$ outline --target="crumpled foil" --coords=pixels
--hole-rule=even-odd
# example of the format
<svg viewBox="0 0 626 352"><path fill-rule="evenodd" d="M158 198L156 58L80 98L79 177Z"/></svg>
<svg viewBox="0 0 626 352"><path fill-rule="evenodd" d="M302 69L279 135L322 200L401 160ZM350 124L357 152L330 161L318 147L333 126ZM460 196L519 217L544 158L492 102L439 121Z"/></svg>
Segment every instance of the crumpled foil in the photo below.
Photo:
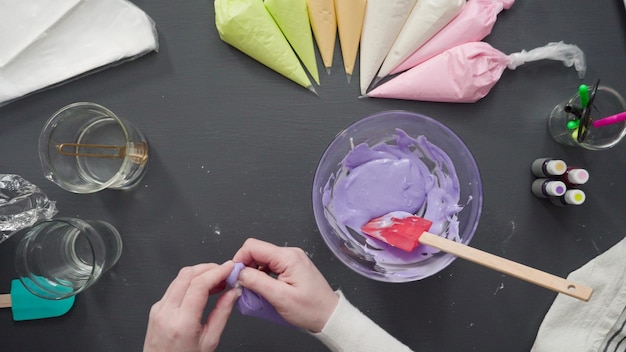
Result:
<svg viewBox="0 0 626 352"><path fill-rule="evenodd" d="M54 201L50 201L46 195L35 185L15 174L0 174L0 243L6 240L16 231L31 226L40 220L50 219L58 212Z"/></svg>

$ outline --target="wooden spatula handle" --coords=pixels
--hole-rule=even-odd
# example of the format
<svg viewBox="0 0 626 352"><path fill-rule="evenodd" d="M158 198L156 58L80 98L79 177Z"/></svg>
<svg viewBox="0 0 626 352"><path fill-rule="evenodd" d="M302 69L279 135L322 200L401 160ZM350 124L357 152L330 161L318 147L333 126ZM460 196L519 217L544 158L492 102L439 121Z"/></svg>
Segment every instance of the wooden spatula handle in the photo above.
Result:
<svg viewBox="0 0 626 352"><path fill-rule="evenodd" d="M594 289L568 280L533 268L462 244L424 231L419 239L420 243L436 248L443 251L503 273L526 281L537 285L588 302Z"/></svg>
<svg viewBox="0 0 626 352"><path fill-rule="evenodd" d="M0 308L8 308L12 307L12 303L11 296L10 294L0 294Z"/></svg>

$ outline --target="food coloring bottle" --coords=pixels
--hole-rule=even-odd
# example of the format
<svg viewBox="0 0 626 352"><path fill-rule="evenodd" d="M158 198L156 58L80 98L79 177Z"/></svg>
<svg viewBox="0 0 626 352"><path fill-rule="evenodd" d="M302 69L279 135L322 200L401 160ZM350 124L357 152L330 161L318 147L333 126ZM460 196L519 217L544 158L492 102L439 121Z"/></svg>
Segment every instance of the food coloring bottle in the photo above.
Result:
<svg viewBox="0 0 626 352"><path fill-rule="evenodd" d="M576 189L568 189L563 196L559 197L550 198L553 204L560 206L579 205L583 204L586 199L586 195L582 190Z"/></svg>
<svg viewBox="0 0 626 352"><path fill-rule="evenodd" d="M542 198L554 197L558 197L562 196L566 193L567 189L565 183L561 181L557 180L550 179L544 178L538 178L532 183L531 188L532 193L536 196Z"/></svg>
<svg viewBox="0 0 626 352"><path fill-rule="evenodd" d="M589 179L589 173L585 169L573 167L568 167L562 177L563 182L569 187L575 187L579 185L585 184Z"/></svg>
<svg viewBox="0 0 626 352"><path fill-rule="evenodd" d="M538 177L542 177L559 176L565 173L567 166L563 160L550 158L541 158L535 160L531 165L531 170L534 175Z"/></svg>

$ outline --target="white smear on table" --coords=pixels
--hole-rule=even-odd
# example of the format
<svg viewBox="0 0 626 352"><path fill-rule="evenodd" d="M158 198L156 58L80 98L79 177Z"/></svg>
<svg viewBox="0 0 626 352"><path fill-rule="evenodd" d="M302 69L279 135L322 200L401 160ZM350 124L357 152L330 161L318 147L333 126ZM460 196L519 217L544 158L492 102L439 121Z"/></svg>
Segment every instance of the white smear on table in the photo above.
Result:
<svg viewBox="0 0 626 352"><path fill-rule="evenodd" d="M501 290L504 288L504 284L502 283L500 283L500 284L495 290L493 294L494 295L495 295Z"/></svg>
<svg viewBox="0 0 626 352"><path fill-rule="evenodd" d="M502 253L506 253L506 247L508 247L509 243L515 234L516 226L516 224L514 220L510 220L511 230L508 236L503 240L502 247Z"/></svg>
<svg viewBox="0 0 626 352"><path fill-rule="evenodd" d="M593 239L591 241L597 253L600 254L602 253L597 245Z"/></svg>

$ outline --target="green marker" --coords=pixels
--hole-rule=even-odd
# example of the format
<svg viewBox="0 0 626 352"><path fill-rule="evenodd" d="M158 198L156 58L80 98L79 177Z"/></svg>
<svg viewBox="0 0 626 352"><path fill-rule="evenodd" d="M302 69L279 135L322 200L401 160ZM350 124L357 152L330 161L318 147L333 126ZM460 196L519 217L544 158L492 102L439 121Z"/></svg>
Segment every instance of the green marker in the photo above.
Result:
<svg viewBox="0 0 626 352"><path fill-rule="evenodd" d="M583 109L588 106L589 100L589 89L587 85L583 84L582 83L579 87L579 95L581 104Z"/></svg>
<svg viewBox="0 0 626 352"><path fill-rule="evenodd" d="M572 120L568 121L566 126L567 126L568 129L573 130L578 128L580 123L580 120L576 119L577 120Z"/></svg>

